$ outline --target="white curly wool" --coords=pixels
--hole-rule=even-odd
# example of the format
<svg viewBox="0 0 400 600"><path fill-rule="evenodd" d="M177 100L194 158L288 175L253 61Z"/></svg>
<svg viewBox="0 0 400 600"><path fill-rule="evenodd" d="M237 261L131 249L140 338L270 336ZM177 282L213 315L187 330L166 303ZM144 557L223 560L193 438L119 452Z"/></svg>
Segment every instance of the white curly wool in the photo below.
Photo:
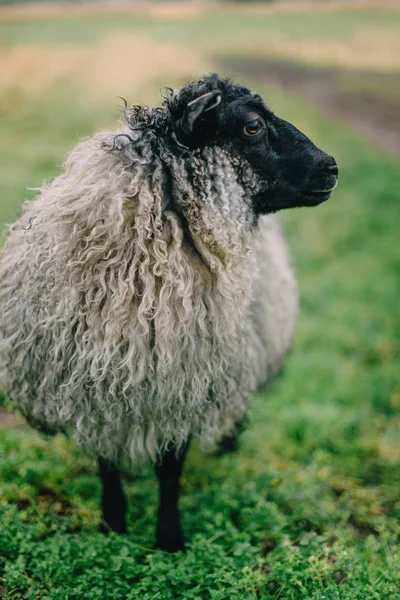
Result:
<svg viewBox="0 0 400 600"><path fill-rule="evenodd" d="M71 429L76 439L92 456L101 456L115 462L153 460L172 443L180 447L191 435L211 444L235 429L235 424L245 415L249 398L259 385L268 383L279 368L290 345L297 308L296 288L277 217L271 215L260 218L256 227L231 157L216 145L198 154L199 182L194 188L187 183L184 160L174 159L174 178L167 193L162 164L143 150L134 158L132 147L121 144L115 152L115 133L103 133L80 143L67 160L64 170L35 200L26 204L22 218L13 226L0 258L0 383L16 407L34 426L48 430Z"/></svg>

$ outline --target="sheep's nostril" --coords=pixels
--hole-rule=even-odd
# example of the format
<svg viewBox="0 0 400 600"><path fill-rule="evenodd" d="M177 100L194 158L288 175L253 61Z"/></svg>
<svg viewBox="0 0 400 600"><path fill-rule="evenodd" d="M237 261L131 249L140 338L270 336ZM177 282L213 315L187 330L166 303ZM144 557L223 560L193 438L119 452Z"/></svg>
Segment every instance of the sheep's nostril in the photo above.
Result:
<svg viewBox="0 0 400 600"><path fill-rule="evenodd" d="M318 165L319 168L313 189L309 189L309 192L316 194L329 194L335 189L338 183L338 176L339 172L337 164L334 158L328 155L325 155Z"/></svg>
<svg viewBox="0 0 400 600"><path fill-rule="evenodd" d="M328 163L328 160L323 167L322 170L325 174L332 176L333 175L337 177L338 177L338 167L336 161L332 158L330 158Z"/></svg>
<svg viewBox="0 0 400 600"><path fill-rule="evenodd" d="M331 165L325 168L325 170L331 174L338 176L338 168L337 164L333 164L335 165Z"/></svg>

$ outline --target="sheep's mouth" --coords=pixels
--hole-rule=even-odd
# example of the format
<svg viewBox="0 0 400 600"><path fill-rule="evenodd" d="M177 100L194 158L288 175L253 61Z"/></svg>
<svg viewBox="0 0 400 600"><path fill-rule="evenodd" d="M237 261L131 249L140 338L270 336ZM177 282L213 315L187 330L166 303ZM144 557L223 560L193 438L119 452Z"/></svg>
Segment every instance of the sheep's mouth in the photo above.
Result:
<svg viewBox="0 0 400 600"><path fill-rule="evenodd" d="M329 199L333 192L336 188L338 184L338 178L335 182L331 187L323 189L315 189L307 190L304 195L307 200L308 200L307 204L312 205L317 205Z"/></svg>
<svg viewBox="0 0 400 600"><path fill-rule="evenodd" d="M316 206L328 200L336 187L337 183L331 187L318 189L318 188L313 189L297 190L292 186L281 189L277 187L268 189L268 193L260 194L254 198L254 209L257 214L265 214L278 211L285 209L309 206L309 207Z"/></svg>
<svg viewBox="0 0 400 600"><path fill-rule="evenodd" d="M305 199L309 205L317 205L329 199L332 194L333 189L329 190L312 190L305 193L304 196Z"/></svg>

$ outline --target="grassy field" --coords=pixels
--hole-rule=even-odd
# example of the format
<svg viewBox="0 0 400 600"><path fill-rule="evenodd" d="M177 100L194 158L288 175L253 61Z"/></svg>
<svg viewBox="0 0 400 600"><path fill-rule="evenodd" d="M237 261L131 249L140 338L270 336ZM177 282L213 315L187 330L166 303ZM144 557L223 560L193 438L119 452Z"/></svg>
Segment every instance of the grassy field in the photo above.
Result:
<svg viewBox="0 0 400 600"><path fill-rule="evenodd" d="M49 44L54 52L62 46L69 47L99 43L112 32L140 32L158 43L183 44L187 50L193 48L206 55L232 56L232 54L273 55L301 58L312 63L334 64L347 67L391 69L400 68L400 7L393 2L382 0L380 7L361 10L358 6L343 7L327 12L323 2L316 2L310 10L283 11L268 6L246 9L235 7L211 7L189 12L183 19L178 11L173 12L137 11L110 12L110 7L105 14L92 8L69 10L61 17L49 13L47 18L31 18L24 20L19 16L12 19L6 11L0 19L0 40L2 45L9 48L21 43L25 47ZM143 57L132 54L131 59L132 68Z"/></svg>
<svg viewBox="0 0 400 600"><path fill-rule="evenodd" d="M191 449L184 473L181 506L188 543L186 554L169 555L153 549L157 486L150 467L125 479L129 504L128 536L98 534L100 485L93 464L64 437L44 438L17 421L12 427L0 427L0 598L66 600L257 600L400 600L400 383L399 379L400 323L397 315L400 292L399 198L400 190L399 163L371 146L338 121L329 120L297 98L285 95L277 89L246 81L261 92L277 113L293 122L338 159L341 182L331 201L315 209L300 209L283 215L301 292L301 310L294 348L283 374L267 395L254 398L251 423L236 454L218 458L204 455L196 446ZM12 221L22 200L34 194L26 190L57 173L57 167L78 138L113 123L117 116L115 95L125 94L128 100L155 100L161 84L177 85L222 54L272 52L268 34L307 41L330 38L341 44L371 34L371 47L384 30L390 40L399 24L399 12L393 8L376 11L343 9L328 16L313 10L298 15L249 12L211 15L205 11L197 20L144 15L22 19L0 23L0 53L13 58L14 64L0 62L0 138L1 224ZM116 75L119 46L117 31L131 35L123 48L136 50ZM101 69L111 91L99 79L91 51L102 48ZM181 65L172 60L182 48L188 49ZM167 66L160 57L166 53L171 59ZM77 56L85 63L85 79ZM396 68L389 60L381 69ZM141 44L147 44L148 52L140 54Z"/></svg>

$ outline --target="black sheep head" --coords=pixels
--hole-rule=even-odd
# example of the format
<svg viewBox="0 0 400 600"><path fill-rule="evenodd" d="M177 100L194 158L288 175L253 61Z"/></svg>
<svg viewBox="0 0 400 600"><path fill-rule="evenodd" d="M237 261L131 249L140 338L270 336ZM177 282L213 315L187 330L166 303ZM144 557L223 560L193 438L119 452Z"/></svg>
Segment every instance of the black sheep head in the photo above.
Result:
<svg viewBox="0 0 400 600"><path fill-rule="evenodd" d="M252 93L248 88L234 84L229 80L220 78L217 74L213 74L183 88L165 100L165 106L170 116L174 133L179 143L191 151L215 144L242 158L250 164L259 184L256 196L252 199L254 211L259 214L273 212L285 208L317 205L329 198L338 181L338 168L334 158L318 148L302 133L290 123L276 116L267 106L260 95Z"/></svg>

